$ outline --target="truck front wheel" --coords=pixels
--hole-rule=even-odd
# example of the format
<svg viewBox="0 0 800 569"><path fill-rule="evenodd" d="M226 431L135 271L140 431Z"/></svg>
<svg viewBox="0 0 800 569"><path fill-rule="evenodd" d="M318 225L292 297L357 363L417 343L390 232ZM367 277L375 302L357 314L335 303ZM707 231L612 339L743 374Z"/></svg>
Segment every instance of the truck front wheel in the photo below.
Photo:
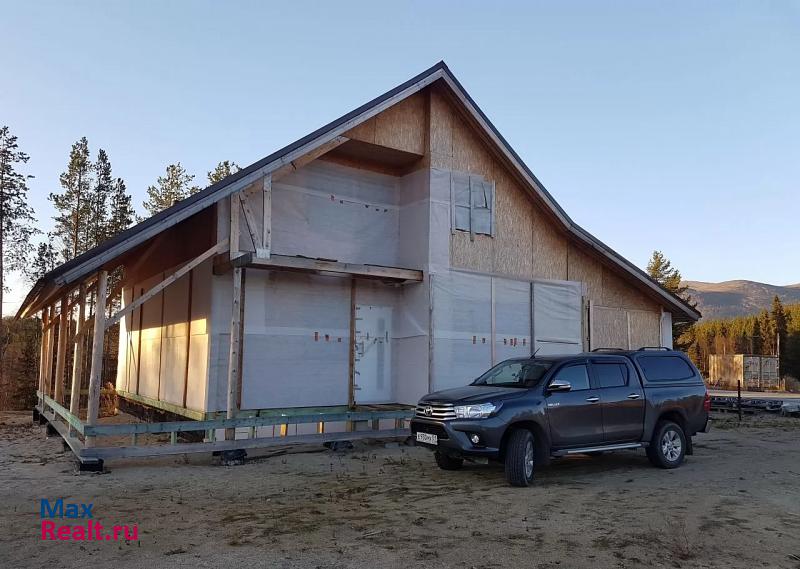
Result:
<svg viewBox="0 0 800 569"><path fill-rule="evenodd" d="M529 486L533 480L535 460L534 438L531 432L525 429L519 429L512 432L508 440L505 452L505 471L506 477L509 483L514 486L523 487Z"/></svg>
<svg viewBox="0 0 800 569"><path fill-rule="evenodd" d="M667 469L675 468L681 465L684 459L687 448L686 436L682 428L677 423L670 421L663 421L658 423L654 432L653 438L647 450L648 457L652 464L659 467Z"/></svg>

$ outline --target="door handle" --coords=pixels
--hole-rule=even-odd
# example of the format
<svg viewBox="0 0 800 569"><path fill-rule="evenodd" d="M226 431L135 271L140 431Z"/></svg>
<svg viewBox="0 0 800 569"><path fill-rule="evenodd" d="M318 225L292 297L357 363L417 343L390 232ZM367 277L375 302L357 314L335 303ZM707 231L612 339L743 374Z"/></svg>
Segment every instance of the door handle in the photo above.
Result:
<svg viewBox="0 0 800 569"><path fill-rule="evenodd" d="M599 401L599 397L595 396L591 396L593 397L589 397L585 400L591 403L595 403Z"/></svg>
<svg viewBox="0 0 800 569"><path fill-rule="evenodd" d="M641 398L639 397L641 396L637 393L633 393L629 395L626 397L633 400Z"/></svg>

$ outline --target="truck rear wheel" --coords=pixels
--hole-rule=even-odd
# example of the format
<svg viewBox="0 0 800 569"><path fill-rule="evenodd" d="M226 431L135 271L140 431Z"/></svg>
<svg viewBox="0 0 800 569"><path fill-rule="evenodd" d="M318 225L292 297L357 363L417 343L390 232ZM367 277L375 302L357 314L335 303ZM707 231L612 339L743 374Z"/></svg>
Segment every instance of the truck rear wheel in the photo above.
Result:
<svg viewBox="0 0 800 569"><path fill-rule="evenodd" d="M463 459L461 458L452 457L438 451L434 452L435 458L437 464L441 469L446 470L458 470L462 468L463 464Z"/></svg>
<svg viewBox="0 0 800 569"><path fill-rule="evenodd" d="M681 465L684 459L687 448L687 443L685 434L682 428L677 423L670 421L662 421L657 424L651 443L647 449L647 456L653 465L667 469L675 468Z"/></svg>
<svg viewBox="0 0 800 569"><path fill-rule="evenodd" d="M505 472L507 480L511 485L521 487L527 487L532 483L534 474L535 458L534 438L531 432L525 429L519 429L512 432L508 440L505 452Z"/></svg>

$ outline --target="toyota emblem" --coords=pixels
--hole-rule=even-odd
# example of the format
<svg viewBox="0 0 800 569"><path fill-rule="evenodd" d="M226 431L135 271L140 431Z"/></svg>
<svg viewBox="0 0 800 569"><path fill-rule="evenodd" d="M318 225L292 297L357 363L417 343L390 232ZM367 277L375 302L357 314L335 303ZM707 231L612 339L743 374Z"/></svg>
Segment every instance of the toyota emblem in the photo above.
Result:
<svg viewBox="0 0 800 569"><path fill-rule="evenodd" d="M430 406L427 406L424 411L424 414L429 417L432 416L433 410L434 409Z"/></svg>

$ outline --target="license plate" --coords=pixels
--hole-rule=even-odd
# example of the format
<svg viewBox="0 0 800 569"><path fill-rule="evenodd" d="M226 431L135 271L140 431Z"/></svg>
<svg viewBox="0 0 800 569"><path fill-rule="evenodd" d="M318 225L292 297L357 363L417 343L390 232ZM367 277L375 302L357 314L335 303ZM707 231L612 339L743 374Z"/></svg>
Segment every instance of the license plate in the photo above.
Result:
<svg viewBox="0 0 800 569"><path fill-rule="evenodd" d="M434 445L438 445L438 439L437 435L432 434L423 432L416 432L416 441L426 444Z"/></svg>

